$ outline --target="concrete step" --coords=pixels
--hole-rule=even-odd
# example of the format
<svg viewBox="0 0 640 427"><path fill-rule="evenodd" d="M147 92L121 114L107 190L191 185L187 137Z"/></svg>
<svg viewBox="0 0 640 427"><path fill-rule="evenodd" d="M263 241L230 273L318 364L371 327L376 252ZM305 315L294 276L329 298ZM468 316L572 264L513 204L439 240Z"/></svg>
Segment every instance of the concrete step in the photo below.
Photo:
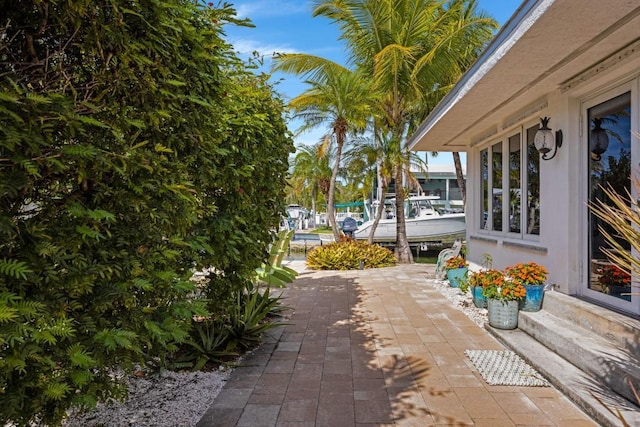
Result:
<svg viewBox="0 0 640 427"><path fill-rule="evenodd" d="M543 301L543 307L544 311L562 319L567 320L593 333L614 343L620 348L640 356L640 321L598 306L558 292L546 292Z"/></svg>
<svg viewBox="0 0 640 427"><path fill-rule="evenodd" d="M600 307L557 292L547 292L544 297L543 308L540 312L519 312L518 329L514 331L502 331L487 326L488 330L533 366L591 416L603 425L620 426L621 422L614 414L619 409L629 425L640 425L640 409L633 389L629 384L629 379L640 394L640 322L630 318Z"/></svg>
<svg viewBox="0 0 640 427"><path fill-rule="evenodd" d="M616 416L617 410L630 426L640 426L640 408L621 396L614 392L600 381L572 364L520 329L510 330L503 330L495 329L486 324L487 330L522 358L533 367L566 396L596 421L600 425L607 427L618 427L622 425L621 420Z"/></svg>
<svg viewBox="0 0 640 427"><path fill-rule="evenodd" d="M634 392L627 381L631 380L636 387L640 387L640 367L637 353L633 354L627 350L619 347L614 343L571 322L542 310L536 313L520 312L518 322L518 328L578 368L604 383L607 387L631 401L635 400Z"/></svg>

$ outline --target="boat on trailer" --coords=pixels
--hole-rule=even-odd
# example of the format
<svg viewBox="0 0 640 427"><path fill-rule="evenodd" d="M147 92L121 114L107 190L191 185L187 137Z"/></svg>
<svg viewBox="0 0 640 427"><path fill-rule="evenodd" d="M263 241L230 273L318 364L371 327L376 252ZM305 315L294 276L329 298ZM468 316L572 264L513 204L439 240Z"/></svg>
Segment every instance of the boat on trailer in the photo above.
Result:
<svg viewBox="0 0 640 427"><path fill-rule="evenodd" d="M426 250L429 246L437 246L450 245L456 240L465 238L466 230L465 213L441 213L432 205L432 200L438 200L439 196L410 196L405 205L405 219L407 238L410 245L419 246ZM379 203L365 204L365 213L368 220L358 227L353 234L356 240L367 240L371 231L373 220L377 209L383 208L385 211L375 231L373 242L381 244L396 244L396 218L395 199L388 199L382 208Z"/></svg>

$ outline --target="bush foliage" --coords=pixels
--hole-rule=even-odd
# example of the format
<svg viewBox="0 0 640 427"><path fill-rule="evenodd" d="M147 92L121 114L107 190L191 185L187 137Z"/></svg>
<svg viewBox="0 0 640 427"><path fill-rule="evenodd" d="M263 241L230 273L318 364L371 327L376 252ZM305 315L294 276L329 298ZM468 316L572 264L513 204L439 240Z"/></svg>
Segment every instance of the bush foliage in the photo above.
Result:
<svg viewBox="0 0 640 427"><path fill-rule="evenodd" d="M374 244L372 245L365 241L361 241L344 238L341 241L319 246L311 250L307 255L306 262L308 267L312 269L323 270L350 270L359 269L362 262L362 268L378 268L396 265L396 259L392 251Z"/></svg>
<svg viewBox="0 0 640 427"><path fill-rule="evenodd" d="M189 0L144 0L129 3L119 0L69 1L7 0L0 18L0 304L0 424L58 424L70 406L92 406L98 401L122 395L123 389L110 375L116 367L126 370L175 350L180 342L188 341L193 315L207 316L236 299L266 259L271 227L278 224L289 153L294 149L283 119L283 105L264 76L257 76L235 56L222 37L222 26L236 22L230 7L210 8ZM189 279L193 268L208 268L213 272L205 291L208 301L188 300L195 287Z"/></svg>

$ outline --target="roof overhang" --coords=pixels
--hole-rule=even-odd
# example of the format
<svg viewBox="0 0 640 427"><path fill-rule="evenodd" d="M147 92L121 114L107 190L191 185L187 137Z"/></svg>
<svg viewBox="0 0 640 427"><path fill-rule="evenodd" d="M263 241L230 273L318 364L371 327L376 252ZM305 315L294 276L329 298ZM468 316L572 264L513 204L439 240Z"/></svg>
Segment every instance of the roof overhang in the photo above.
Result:
<svg viewBox="0 0 640 427"><path fill-rule="evenodd" d="M417 151L467 151L474 143L485 139L532 110L544 110L549 94L569 90L585 75L598 72L598 68L603 64L640 56L640 5L637 0L526 0L503 27L475 63L431 113L409 140L409 149Z"/></svg>

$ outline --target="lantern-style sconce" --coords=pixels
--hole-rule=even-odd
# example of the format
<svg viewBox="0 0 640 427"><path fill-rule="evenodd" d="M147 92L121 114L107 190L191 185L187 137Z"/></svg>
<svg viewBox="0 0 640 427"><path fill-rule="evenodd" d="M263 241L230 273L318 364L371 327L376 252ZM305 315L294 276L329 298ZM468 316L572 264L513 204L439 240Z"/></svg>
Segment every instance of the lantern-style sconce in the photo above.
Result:
<svg viewBox="0 0 640 427"><path fill-rule="evenodd" d="M602 119L596 118L593 119L594 127L590 133L590 150L593 155L593 159L597 161L601 160L601 156L607 149L609 144L609 140L606 129L603 129L601 126Z"/></svg>
<svg viewBox="0 0 640 427"><path fill-rule="evenodd" d="M557 148L562 147L563 138L562 131L558 129L555 133L547 126L551 118L545 117L541 119L541 125L535 135L534 142L535 147L542 156L542 160L549 160L556 156ZM553 150L551 157L547 155Z"/></svg>

